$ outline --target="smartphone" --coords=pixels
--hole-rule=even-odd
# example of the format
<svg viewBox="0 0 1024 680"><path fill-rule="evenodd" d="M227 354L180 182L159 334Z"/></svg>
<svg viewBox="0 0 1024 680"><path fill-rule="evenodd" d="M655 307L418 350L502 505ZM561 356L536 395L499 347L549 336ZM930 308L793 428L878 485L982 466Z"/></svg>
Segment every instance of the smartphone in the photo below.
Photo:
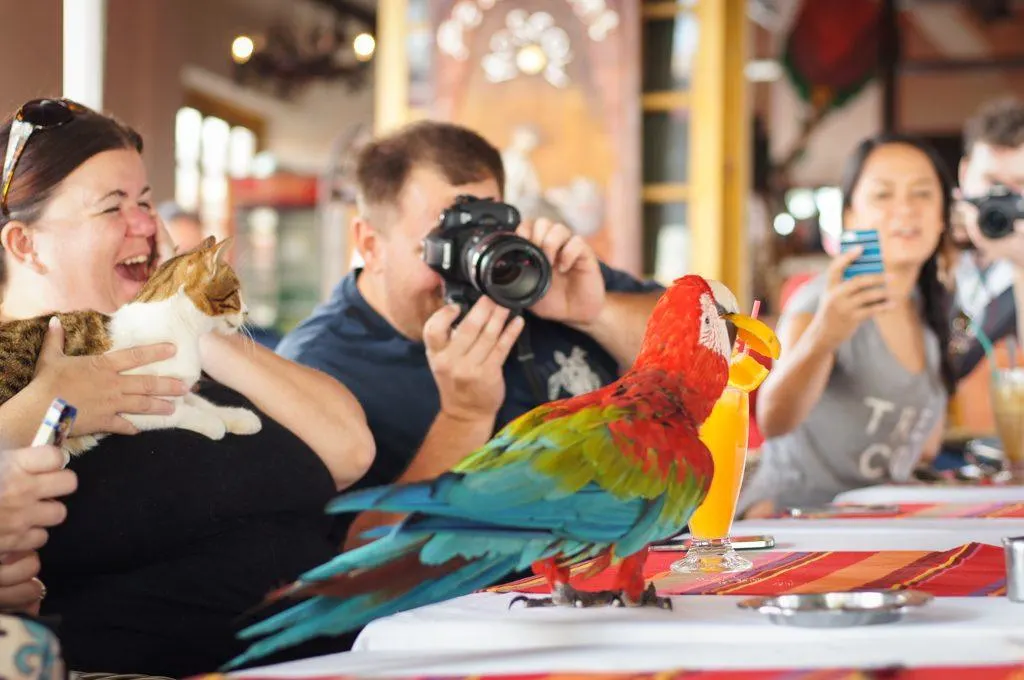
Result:
<svg viewBox="0 0 1024 680"><path fill-rule="evenodd" d="M32 442L32 446L45 446L50 445L61 448L68 436L77 414L77 409L58 397L52 401L45 414ZM64 451L65 467L70 461L70 455Z"/></svg>
<svg viewBox="0 0 1024 680"><path fill-rule="evenodd" d="M760 535L758 536L731 536L730 539L733 548L737 550L744 550L767 549L775 547L775 540L773 536L767 535ZM691 539L680 540L676 539L669 539L668 541L650 546L652 551L676 551L689 549L691 543Z"/></svg>
<svg viewBox="0 0 1024 680"><path fill-rule="evenodd" d="M855 247L859 246L863 248L861 255L850 265L844 271L843 280L848 280L860 275L884 273L879 236L877 230L847 230L841 233L840 244L840 252L845 253Z"/></svg>
<svg viewBox="0 0 1024 680"><path fill-rule="evenodd" d="M1005 453L1000 439L996 437L983 437L969 440L964 447L964 457L967 462L983 467L987 467L998 470L1003 469L1005 462Z"/></svg>

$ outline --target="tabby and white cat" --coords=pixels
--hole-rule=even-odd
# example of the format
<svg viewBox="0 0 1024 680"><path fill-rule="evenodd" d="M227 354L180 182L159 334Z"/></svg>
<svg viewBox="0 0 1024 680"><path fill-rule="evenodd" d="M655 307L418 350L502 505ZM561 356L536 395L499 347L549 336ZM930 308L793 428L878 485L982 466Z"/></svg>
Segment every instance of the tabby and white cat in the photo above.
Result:
<svg viewBox="0 0 1024 680"><path fill-rule="evenodd" d="M156 269L134 300L108 315L93 311L79 311L57 314L65 333L65 355L95 355L141 345L168 342L177 346L176 354L169 359L134 369L130 373L165 376L180 379L190 388L197 382L201 373L198 338L207 333L235 334L243 323L245 312L240 293L240 282L232 268L222 258L230 238L219 243L210 236L194 249L169 260ZM169 399L175 403L174 413L166 415L122 414L139 430L178 428L194 431L216 441L227 433L243 435L258 433L263 425L256 413L244 408L218 406L190 391L185 396ZM52 313L42 316L0 324L0 405L29 385L33 375ZM73 455L93 448L104 434L68 437L63 449Z"/></svg>

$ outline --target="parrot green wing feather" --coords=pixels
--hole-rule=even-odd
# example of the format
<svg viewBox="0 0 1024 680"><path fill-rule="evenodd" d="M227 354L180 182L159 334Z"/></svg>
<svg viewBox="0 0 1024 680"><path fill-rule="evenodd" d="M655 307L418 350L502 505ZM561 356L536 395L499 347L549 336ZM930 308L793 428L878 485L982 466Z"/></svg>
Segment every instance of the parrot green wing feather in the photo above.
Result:
<svg viewBox="0 0 1024 680"><path fill-rule="evenodd" d="M458 473L471 474L524 464L556 482L559 494L573 494L592 483L621 500L644 499L658 505L657 518L644 533L669 534L684 527L693 511L707 494L713 470L710 453L697 435L697 430L683 414L674 418L648 418L636 404L642 403L633 396L629 401L611 402L596 400L571 408L575 400L541 405L506 425L489 443L469 456L452 470Z"/></svg>

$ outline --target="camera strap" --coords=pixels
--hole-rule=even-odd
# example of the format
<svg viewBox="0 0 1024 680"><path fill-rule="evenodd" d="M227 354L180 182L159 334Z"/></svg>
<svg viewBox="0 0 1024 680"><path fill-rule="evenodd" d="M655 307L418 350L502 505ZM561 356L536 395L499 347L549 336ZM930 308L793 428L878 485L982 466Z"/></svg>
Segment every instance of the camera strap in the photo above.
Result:
<svg viewBox="0 0 1024 680"><path fill-rule="evenodd" d="M516 342L517 358L523 368L538 406L548 401L546 393L542 387L531 344L529 326L525 324Z"/></svg>

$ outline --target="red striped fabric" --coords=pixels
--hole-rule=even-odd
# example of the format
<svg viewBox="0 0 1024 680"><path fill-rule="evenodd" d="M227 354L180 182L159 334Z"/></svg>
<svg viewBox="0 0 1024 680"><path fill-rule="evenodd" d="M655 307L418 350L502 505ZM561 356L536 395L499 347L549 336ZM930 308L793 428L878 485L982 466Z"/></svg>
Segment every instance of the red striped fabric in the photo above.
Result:
<svg viewBox="0 0 1024 680"><path fill-rule="evenodd" d="M949 667L851 669L847 668L831 669L716 670L670 670L654 673L611 674L601 673L565 673L452 676L410 675L396 680L951 680L1024 680L1024 665L1012 666L994 666L972 667L955 666ZM357 680L356 676L333 675L311 676L300 676L246 675L246 680L291 680L301 677L305 680ZM188 680L230 680L226 675L208 675L194 677Z"/></svg>
<svg viewBox="0 0 1024 680"><path fill-rule="evenodd" d="M970 542L948 551L894 551L768 552L748 555L755 567L748 571L729 574L683 575L672 572L669 565L683 556L683 552L651 552L645 567L645 578L654 581L659 593L667 594L771 595L877 589L916 589L938 596L1000 596L1005 594L1005 559L1002 547ZM549 589L542 578L533 577L490 588L491 592L547 593ZM600 590L614 587L615 566L586 581L574 576L571 585L584 590ZM584 565L573 571L576 575Z"/></svg>

